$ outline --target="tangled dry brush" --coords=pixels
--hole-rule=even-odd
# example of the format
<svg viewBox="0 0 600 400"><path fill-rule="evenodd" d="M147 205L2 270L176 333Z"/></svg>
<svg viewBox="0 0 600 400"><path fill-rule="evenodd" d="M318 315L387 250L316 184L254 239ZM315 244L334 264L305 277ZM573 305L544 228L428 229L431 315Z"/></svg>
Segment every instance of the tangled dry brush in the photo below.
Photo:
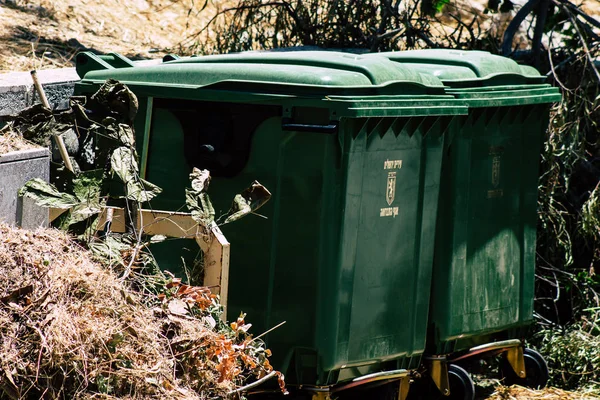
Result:
<svg viewBox="0 0 600 400"><path fill-rule="evenodd" d="M49 229L32 232L13 228L0 224L0 273L5 282L0 289L0 376L1 398L121 398L202 399L218 397L235 397L235 389L249 376L262 377L271 371L262 342L253 340L246 332L248 327L242 319L228 326L215 319L208 310L219 306L208 289L190 287L172 279L165 287L165 291L149 300L111 272L94 261L90 253L61 232Z"/></svg>

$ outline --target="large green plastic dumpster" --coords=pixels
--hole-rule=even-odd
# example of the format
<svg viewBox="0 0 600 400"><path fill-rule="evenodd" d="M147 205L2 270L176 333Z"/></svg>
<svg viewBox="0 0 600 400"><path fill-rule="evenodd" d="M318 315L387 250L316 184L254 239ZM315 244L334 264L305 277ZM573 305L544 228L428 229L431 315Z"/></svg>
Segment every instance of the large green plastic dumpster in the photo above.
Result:
<svg viewBox="0 0 600 400"><path fill-rule="evenodd" d="M402 67L409 65L438 78L448 87L447 93L465 101L469 108L468 115L460 118L460 123L453 126L452 141L444 157L432 287L428 352L438 355L456 353L501 340L509 348L511 339L522 337L523 329L533 321L533 314L537 194L541 145L548 122L550 104L561 99L558 90L545 83L545 79L534 68L519 65L512 60L481 51L426 50L378 54L399 63ZM491 344L489 350L502 347Z"/></svg>
<svg viewBox="0 0 600 400"><path fill-rule="evenodd" d="M329 386L371 374L418 367L425 345L435 228L442 156L447 132L456 117L466 113L466 106L445 93L440 80L384 59L329 52L257 53L180 59L149 67L126 66L118 55L98 56L83 53L76 58L82 81L76 85L76 93L91 93L108 77L126 83L141 100L136 125L145 178L164 189L152 207L175 210L184 205L184 190L192 166L209 169L213 177L210 194L218 214L227 210L234 195L256 178L273 193L273 199L259 211L265 218L254 216L222 229L231 244L230 280L228 306L230 318L247 311L256 335L284 321L288 322L266 336L275 367L286 372L288 383ZM367 377L366 382L382 375Z"/></svg>

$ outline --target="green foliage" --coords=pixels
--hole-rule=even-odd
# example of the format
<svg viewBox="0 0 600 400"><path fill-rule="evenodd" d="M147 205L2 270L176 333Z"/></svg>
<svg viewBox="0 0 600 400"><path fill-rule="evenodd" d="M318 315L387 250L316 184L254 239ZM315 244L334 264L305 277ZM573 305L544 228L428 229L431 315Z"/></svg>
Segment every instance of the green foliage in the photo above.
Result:
<svg viewBox="0 0 600 400"><path fill-rule="evenodd" d="M214 222L215 216L215 211L209 197L207 192L210 181L210 174L208 170L200 170L195 167L190 175L191 185L191 189L186 189L186 207L190 210L193 219L204 226L209 226Z"/></svg>
<svg viewBox="0 0 600 400"><path fill-rule="evenodd" d="M358 51L381 51L385 50L436 47L481 48L489 33L471 23L461 23L451 29L440 29L440 21L445 17L439 14L451 6L450 0L349 0L345 1L311 0L270 1L262 0L239 0L236 5L220 11L202 28L182 43L181 52L211 54L301 46L315 46L323 48L354 49ZM455 6L450 14L452 19L462 12Z"/></svg>
<svg viewBox="0 0 600 400"><path fill-rule="evenodd" d="M424 14L429 15L434 15L441 12L446 5L450 3L450 0L421 0L421 10Z"/></svg>
<svg viewBox="0 0 600 400"><path fill-rule="evenodd" d="M163 190L155 185L139 177L139 170L137 162L137 157L135 154L135 150L130 147L121 146L113 151L110 160L111 169L125 185L125 197L129 200L140 203L144 203L149 201Z"/></svg>
<svg viewBox="0 0 600 400"><path fill-rule="evenodd" d="M28 197L34 199L39 206L46 207L52 207L66 209L77 205L81 202L76 196L66 193L62 193L53 185L48 183L40 178L34 178L26 183L24 187L20 189L19 196Z"/></svg>
<svg viewBox="0 0 600 400"><path fill-rule="evenodd" d="M55 225L88 239L94 234L98 217L109 199L125 199L139 204L149 201L161 192L160 188L140 178L135 147L135 136L131 125L139 104L134 94L122 84L109 79L91 98L73 98L70 103L71 109L55 113L35 105L13 118L10 128L19 132L39 144L50 144L52 136L76 130L80 133L79 143L74 144L69 154L75 167L73 172L67 171L60 165L54 164L51 180L54 184L46 183L39 179L28 182L20 191L20 195L33 198L41 206L59 208L67 210L57 221Z"/></svg>
<svg viewBox="0 0 600 400"><path fill-rule="evenodd" d="M562 86L563 102L554 109L542 157L542 174L540 180L538 245L538 276L537 289L538 300L536 308L545 318L563 324L578 321L586 308L598 306L598 293L600 286L595 274L596 266L600 260L600 212L598 183L600 179L600 139L598 125L600 118L597 99L600 81L593 64L589 64L589 58L600 56L600 50L596 46L589 55L580 40L580 48L554 48L550 74L556 84Z"/></svg>
<svg viewBox="0 0 600 400"><path fill-rule="evenodd" d="M580 220L580 230L583 236L593 243L600 243L600 192L598 184L592 192L586 202L582 205Z"/></svg>
<svg viewBox="0 0 600 400"><path fill-rule="evenodd" d="M594 320L575 325L565 330L559 329L546 329L537 333L534 340L539 341L539 347L541 352L545 357L549 365L550 375L550 385L570 389L576 389L596 395L600 394L600 340L599 331L600 327L597 323L600 314L596 310L591 316Z"/></svg>
<svg viewBox="0 0 600 400"><path fill-rule="evenodd" d="M194 167L190 176L191 184L191 189L186 189L186 206L191 211L191 215L193 219L202 225L207 227L214 223L215 219L215 211L207 191L211 179L209 170L200 170ZM222 220L221 226L238 220L243 217L254 212L264 205L271 197L271 193L262 185L258 181L254 181L251 186L235 196L229 211L225 214L219 217L220 222Z"/></svg>
<svg viewBox="0 0 600 400"><path fill-rule="evenodd" d="M440 12L443 10L444 6L448 4L451 1L449 0L436 0L438 1L434 1L434 7L436 11L436 12Z"/></svg>
<svg viewBox="0 0 600 400"><path fill-rule="evenodd" d="M223 225L236 221L245 216L253 213L265 204L271 197L271 193L262 185L258 181L254 181L251 186L235 196L230 209L221 219L224 219Z"/></svg>

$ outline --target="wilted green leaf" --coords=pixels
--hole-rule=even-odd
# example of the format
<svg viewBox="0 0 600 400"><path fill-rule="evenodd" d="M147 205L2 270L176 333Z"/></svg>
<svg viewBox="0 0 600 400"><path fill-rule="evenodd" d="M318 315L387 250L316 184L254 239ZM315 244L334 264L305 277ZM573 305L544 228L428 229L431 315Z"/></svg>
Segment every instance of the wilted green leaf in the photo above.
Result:
<svg viewBox="0 0 600 400"><path fill-rule="evenodd" d="M149 201L162 191L162 189L151 183L140 178L137 162L134 153L128 147L120 147L113 152L111 159L111 166L112 170L121 180L126 186L126 196L129 200L136 201L141 203Z"/></svg>
<svg viewBox="0 0 600 400"><path fill-rule="evenodd" d="M214 220L215 212L209 197L207 193L199 193L193 190L186 189L186 206L191 212L192 219L204 226L210 225Z"/></svg>
<svg viewBox="0 0 600 400"><path fill-rule="evenodd" d="M225 224L235 221L255 211L264 205L271 197L271 193L262 185L258 181L254 181L250 187L246 189L241 193L235 196L234 200L230 209L226 216L224 223Z"/></svg>
<svg viewBox="0 0 600 400"><path fill-rule="evenodd" d="M86 203L82 203L73 207L70 211L70 219L67 224L71 225L83 221L89 218L94 215L99 214L102 210L100 203L96 206Z"/></svg>
<svg viewBox="0 0 600 400"><path fill-rule="evenodd" d="M195 167L190 175L192 189L186 189L186 206L191 212L192 219L204 226L210 225L214 220L215 212L209 197L206 191L210 181L210 172L207 170L200 170Z"/></svg>
<svg viewBox="0 0 600 400"><path fill-rule="evenodd" d="M194 168L190 176L192 189L198 193L207 191L211 179L209 170L199 170L198 168Z"/></svg>
<svg viewBox="0 0 600 400"><path fill-rule="evenodd" d="M118 235L110 235L100 242L93 242L89 244L89 247L95 257L101 261L106 263L109 265L125 265L122 256L122 252L131 249L131 243L128 242L125 237Z"/></svg>
<svg viewBox="0 0 600 400"><path fill-rule="evenodd" d="M107 111L112 115L119 119L119 122L124 121L122 122L132 123L138 110L139 106L137 98L133 92L124 84L118 81L109 78L89 100Z"/></svg>
<svg viewBox="0 0 600 400"><path fill-rule="evenodd" d="M119 146L123 146L127 147L131 149L135 147L135 139L133 129L129 126L125 124L117 124L115 120L111 118L108 118L103 121L103 123L106 127L106 135L117 142Z"/></svg>
<svg viewBox="0 0 600 400"><path fill-rule="evenodd" d="M80 200L71 194L59 192L55 186L39 178L34 178L26 183L19 191L20 196L32 198L36 203L38 205L44 207L50 207L63 209L67 209L80 204Z"/></svg>
<svg viewBox="0 0 600 400"><path fill-rule="evenodd" d="M76 197L82 202L86 202L92 204L99 204L100 195L103 181L103 170L99 169L82 172L73 180L73 191Z"/></svg>
<svg viewBox="0 0 600 400"><path fill-rule="evenodd" d="M46 182L38 178L32 180L26 183L24 187L20 190L19 195L34 199L37 205L50 208L69 209L69 211L61 216L55 223L64 230L72 225L83 221L95 215L100 213L104 204L100 198L100 189L102 170L83 172L79 177L73 180L73 184L74 194L61 192L53 185Z"/></svg>
<svg viewBox="0 0 600 400"><path fill-rule="evenodd" d="M50 144L50 138L52 134L57 134L69 128L63 124L57 124L52 111L40 104L36 104L23 110L16 115L8 117L9 123L4 129L10 129L17 132L26 139L42 146L46 146Z"/></svg>

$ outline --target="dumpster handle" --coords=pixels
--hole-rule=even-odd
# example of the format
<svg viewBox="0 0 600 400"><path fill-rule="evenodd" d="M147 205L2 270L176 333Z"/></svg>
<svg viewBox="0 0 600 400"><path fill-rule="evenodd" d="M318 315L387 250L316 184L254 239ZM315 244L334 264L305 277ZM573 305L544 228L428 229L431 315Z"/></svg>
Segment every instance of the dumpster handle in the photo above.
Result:
<svg viewBox="0 0 600 400"><path fill-rule="evenodd" d="M489 343L471 348L464 354L450 358L449 361L454 362L473 356L484 353L494 351L504 352L512 348L522 347L522 342L518 339L510 339L507 340Z"/></svg>
<svg viewBox="0 0 600 400"><path fill-rule="evenodd" d="M335 134L338 130L338 121L333 121L326 125L318 124L308 124L294 123L289 119L284 119L282 123L282 130L287 131L310 132L330 134Z"/></svg>

